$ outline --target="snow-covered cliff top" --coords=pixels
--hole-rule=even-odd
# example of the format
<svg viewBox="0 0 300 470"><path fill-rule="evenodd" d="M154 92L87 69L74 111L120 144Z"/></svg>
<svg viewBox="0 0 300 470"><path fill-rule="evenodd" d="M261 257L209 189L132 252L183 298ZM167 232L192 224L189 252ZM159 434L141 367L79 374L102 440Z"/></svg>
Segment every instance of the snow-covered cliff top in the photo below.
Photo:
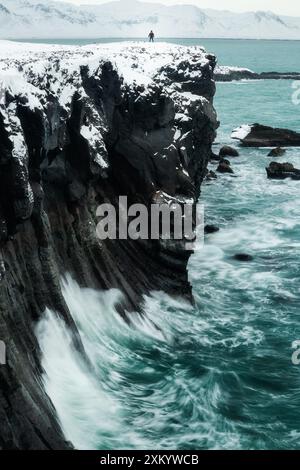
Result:
<svg viewBox="0 0 300 470"><path fill-rule="evenodd" d="M152 95L154 89L158 89L159 96L170 99L175 105L176 110L175 121L189 120L190 106L208 106L208 101L214 93L213 70L216 59L199 46L191 47L160 43L125 42L101 45L73 46L48 45L0 41L0 112L9 137L13 144L15 157L21 162L28 157L17 106L27 107L32 111L37 110L46 117L51 103L55 101L60 108L65 110L66 116L70 116L72 103L75 97L90 103L90 96L86 89L86 80L93 80L96 88L100 88L106 64L110 71L115 71L117 79L123 81L123 86L130 90L136 101ZM102 168L107 168L107 158L102 137L105 133L106 125L93 104L90 108L91 119L88 124L82 123L80 133L87 141L95 162ZM174 137L175 141L181 138L181 133L177 132ZM104 89L100 93L107 93Z"/></svg>
<svg viewBox="0 0 300 470"><path fill-rule="evenodd" d="M149 85L154 79L159 80L158 73L164 66L171 66L185 74L190 73L191 65L195 74L199 74L200 68L209 63L204 49L198 46L188 47L164 43L157 43L153 44L137 42L127 42L81 46L69 46L13 42L9 41L0 41L0 80L5 88L10 87L15 95L18 91L26 92L25 87L28 93L32 92L35 85L34 76L42 78L46 73L51 73L51 77L55 82L59 79L62 83L64 74L68 71L68 75L72 74L75 78L81 67L87 65L91 74L98 68L100 62L109 61L113 63L126 84L137 84ZM185 59L190 63L180 65ZM60 62L59 71L57 66L58 60Z"/></svg>
<svg viewBox="0 0 300 470"><path fill-rule="evenodd" d="M62 60L65 67L75 70L78 66L87 65L94 67L99 66L99 61L109 60L115 63L118 70L123 77L126 83L139 83L148 84L163 66L171 63L175 67L186 58L194 64L200 67L208 63L204 49L198 46L189 47L166 43L157 43L153 44L137 42L126 42L80 46L72 46L26 43L21 43L10 41L0 41L0 68L1 74L7 70L19 69L20 65L27 71L29 66L31 71L41 72L44 67L49 67L49 63L53 64L55 60Z"/></svg>

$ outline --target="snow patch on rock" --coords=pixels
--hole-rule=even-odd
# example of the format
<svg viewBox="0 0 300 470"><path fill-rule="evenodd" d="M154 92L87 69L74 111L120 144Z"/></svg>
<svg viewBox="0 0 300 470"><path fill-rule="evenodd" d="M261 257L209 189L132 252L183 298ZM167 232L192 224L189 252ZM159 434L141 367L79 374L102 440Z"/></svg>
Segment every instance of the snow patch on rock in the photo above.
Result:
<svg viewBox="0 0 300 470"><path fill-rule="evenodd" d="M232 139L243 140L250 134L252 128L253 127L247 124L245 125L243 125L233 130L231 137Z"/></svg>
<svg viewBox="0 0 300 470"><path fill-rule="evenodd" d="M235 66L221 66L217 65L215 69L215 74L226 75L230 75L233 73L239 72L240 73L244 73L255 74L255 72L248 68L243 68Z"/></svg>

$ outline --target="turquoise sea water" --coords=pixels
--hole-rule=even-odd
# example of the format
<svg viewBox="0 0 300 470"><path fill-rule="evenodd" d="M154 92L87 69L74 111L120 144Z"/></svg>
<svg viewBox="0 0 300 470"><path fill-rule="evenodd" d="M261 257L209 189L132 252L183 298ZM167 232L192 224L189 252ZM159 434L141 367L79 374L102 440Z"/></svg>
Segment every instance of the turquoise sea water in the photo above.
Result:
<svg viewBox="0 0 300 470"><path fill-rule="evenodd" d="M64 294L82 336L85 347L95 368L94 374L83 369L71 348L68 333L49 311L37 330L44 355L43 364L46 371L46 388L57 409L66 435L78 448L111 449L117 448L226 449L300 449L300 367L292 364L292 342L300 338L300 181L271 181L266 178L265 166L269 163L268 149L240 149L241 157L232 159L235 176L221 176L214 182L205 184L202 191L207 223L217 224L221 229L219 233L207 236L204 249L195 253L189 262L189 274L197 304L194 308L157 292L145 300L146 320L135 319L133 329L126 325L113 308L118 292L102 293L80 289L69 277L64 283ZM215 150L223 143L232 143L230 136L232 129L243 123L257 122L300 130L299 107L292 103L292 81L258 81L218 84L215 105L221 122ZM217 54L221 64L245 66L258 71L300 71L300 43L291 41L240 41L200 40L208 50ZM289 161L300 167L300 149L290 148L279 161ZM240 264L231 257L240 252L250 253L254 258L252 262ZM154 329L150 320L160 325L161 333Z"/></svg>

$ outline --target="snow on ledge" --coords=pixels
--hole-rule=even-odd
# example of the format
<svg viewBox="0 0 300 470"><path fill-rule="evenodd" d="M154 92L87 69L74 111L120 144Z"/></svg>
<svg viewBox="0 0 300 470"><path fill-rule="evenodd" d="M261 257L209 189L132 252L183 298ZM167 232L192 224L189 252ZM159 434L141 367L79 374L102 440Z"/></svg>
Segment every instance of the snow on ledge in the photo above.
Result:
<svg viewBox="0 0 300 470"><path fill-rule="evenodd" d="M221 66L217 65L215 69L215 74L222 75L230 75L233 73L242 73L255 74L255 72L250 69L246 68L243 68L235 66Z"/></svg>
<svg viewBox="0 0 300 470"><path fill-rule="evenodd" d="M104 63L108 61L123 79L124 85L134 88L138 85L140 94L147 94L152 84L164 83L165 78L163 70L170 66L188 81L196 79L201 73L202 68L210 63L210 59L203 48L199 46L188 46L159 42L153 44L135 41L77 46L28 43L0 40L0 112L6 120L7 125L16 130L15 134L11 133L16 154L27 156L26 145L21 130L14 121L15 110L8 109L3 97L4 91L8 91L13 97L19 96L26 99L27 106L32 110L39 109L42 113L46 111L49 96L55 96L61 106L69 113L71 108L72 99L76 91L84 99L88 99L82 83L82 67L87 67L87 74L98 76ZM104 168L108 167L105 158L105 146L101 136L105 130L104 125L97 117L97 111L90 109L93 116L93 123L88 125L82 125L80 132L89 144L95 163ZM207 101L203 96L189 92L183 92L180 83L175 83L165 88L178 104L177 116L181 121L190 119L184 114L189 105L198 103L204 107Z"/></svg>
<svg viewBox="0 0 300 470"><path fill-rule="evenodd" d="M88 65L92 69L101 61L110 61L115 64L117 69L124 79L125 83L130 84L134 82L137 84L149 85L156 74L164 65L171 64L175 65L183 60L185 56L202 66L206 64L208 60L205 56L205 50L200 46L182 46L175 44L160 42L152 43L137 41L129 41L117 43L95 44L80 46L22 43L0 40L0 77L3 70L8 67L10 68L19 64L28 64L28 62L34 63L34 69L38 70L50 60L52 61L56 59L62 60L66 68L73 69L81 65Z"/></svg>
<svg viewBox="0 0 300 470"><path fill-rule="evenodd" d="M243 140L250 134L252 127L251 125L245 124L233 130L231 137L232 139Z"/></svg>

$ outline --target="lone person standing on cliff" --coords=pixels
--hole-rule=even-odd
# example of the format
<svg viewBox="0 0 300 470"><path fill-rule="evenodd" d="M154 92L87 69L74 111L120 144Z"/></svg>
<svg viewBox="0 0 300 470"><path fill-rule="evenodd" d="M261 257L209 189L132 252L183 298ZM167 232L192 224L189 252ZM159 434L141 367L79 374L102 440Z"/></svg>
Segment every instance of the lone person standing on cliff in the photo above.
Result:
<svg viewBox="0 0 300 470"><path fill-rule="evenodd" d="M153 31L151 30L148 36L149 37L149 41L152 42L154 42L154 38L155 36Z"/></svg>

